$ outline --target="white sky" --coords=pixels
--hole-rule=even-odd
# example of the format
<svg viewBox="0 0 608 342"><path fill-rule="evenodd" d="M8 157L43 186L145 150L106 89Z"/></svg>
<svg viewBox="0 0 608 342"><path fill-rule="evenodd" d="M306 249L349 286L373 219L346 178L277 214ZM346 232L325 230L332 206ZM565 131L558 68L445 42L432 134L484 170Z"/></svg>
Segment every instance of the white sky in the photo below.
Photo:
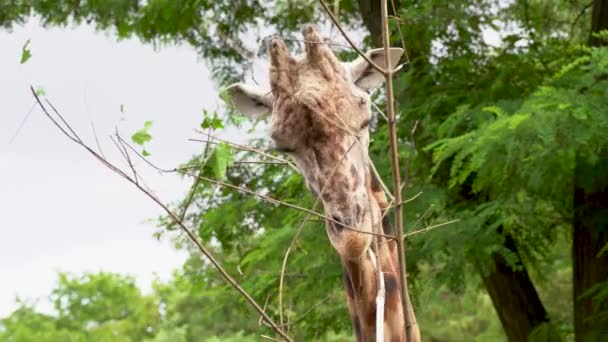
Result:
<svg viewBox="0 0 608 342"><path fill-rule="evenodd" d="M14 142L8 143L34 102L28 88L30 84L43 86L48 97L81 134L93 143L89 120L93 121L106 154L114 149L107 137L117 124L127 138L147 120L154 120L151 132L153 140L148 149L154 161L163 166L171 167L185 160L203 146L187 141L201 120L201 108L214 109L217 104L217 92L210 79L208 70L190 46L164 47L158 52L134 39L117 43L113 36L97 33L89 27L61 29L44 29L33 22L12 32L0 31L0 238L0 317L7 315L15 308L15 295L25 298L38 298L46 296L54 285L57 271L78 272L103 270L134 275L140 287L148 291L155 275L166 280L173 269L180 266L186 255L173 249L167 241L160 243L153 238L154 223L145 221L160 215L161 209L126 182L102 166L89 155L58 133L41 111L36 108ZM190 184L174 176L161 176L154 172L144 173L147 184L154 188L166 202L180 199ZM28 38L33 57L25 65L20 65L21 48ZM42 300L38 306L45 311L49 310L49 304ZM120 113L120 104L125 106L125 115Z"/></svg>

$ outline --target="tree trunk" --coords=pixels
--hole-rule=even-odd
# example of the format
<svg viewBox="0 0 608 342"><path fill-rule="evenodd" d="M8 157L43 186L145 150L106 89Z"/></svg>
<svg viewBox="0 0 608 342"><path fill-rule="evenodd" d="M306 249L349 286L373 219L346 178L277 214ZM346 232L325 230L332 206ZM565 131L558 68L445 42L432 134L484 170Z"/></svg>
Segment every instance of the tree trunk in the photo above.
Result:
<svg viewBox="0 0 608 342"><path fill-rule="evenodd" d="M373 47L382 47L382 37L381 14L381 2L377 0L357 0L360 15L364 24L369 32ZM388 9L389 15L395 15L390 4ZM399 0L393 0L397 10L400 6Z"/></svg>
<svg viewBox="0 0 608 342"><path fill-rule="evenodd" d="M600 250L608 244L608 150L604 149L600 154L600 160L592 166L582 158L577 158L574 178L573 221L573 242L572 247L573 269L574 328L576 341L582 341L598 333L607 332L606 322L594 320L593 316L596 309L608 310L608 300L600 303L595 300L592 295L583 296L591 288L601 283L608 284L608 252L599 257ZM588 42L592 46L598 46L606 43L592 36L592 33L608 29L608 0L593 0L591 34Z"/></svg>
<svg viewBox="0 0 608 342"><path fill-rule="evenodd" d="M608 162L607 151L603 151L604 155L599 164L589 165L584 160L577 160L575 179L574 199L573 242L572 248L573 270L574 320L575 340L580 341L599 333L603 329L606 334L606 322L598 322L592 318L596 309L608 310L608 302L599 303L592 295L587 295L581 298L590 288L603 282L608 287L608 253L598 256L601 249L608 244L608 177L606 173L608 169Z"/></svg>
<svg viewBox="0 0 608 342"><path fill-rule="evenodd" d="M597 257L600 249L608 243L608 189L606 188L595 192L587 191L578 186L575 190L575 207L572 256L573 260L574 319L575 341L582 341L592 333L599 333L600 328L607 328L600 322L595 322L592 318L595 311L594 306L605 309L608 307L608 303L599 303L591 296L580 297L592 287L608 280L608 253L604 253L601 257Z"/></svg>
<svg viewBox="0 0 608 342"><path fill-rule="evenodd" d="M493 261L494 270L488 274L482 276L483 282L496 310L509 341L527 341L529 334L538 326L549 321L545 309L525 268L514 270L500 253L493 253ZM519 257L518 251L514 241L511 236L507 235L503 246Z"/></svg>
<svg viewBox="0 0 608 342"><path fill-rule="evenodd" d="M602 30L608 30L608 0L594 0L593 4L592 13L592 21L590 38L589 43L592 46L597 46L605 44L605 42L603 42L598 39L593 37L592 33L598 32Z"/></svg>

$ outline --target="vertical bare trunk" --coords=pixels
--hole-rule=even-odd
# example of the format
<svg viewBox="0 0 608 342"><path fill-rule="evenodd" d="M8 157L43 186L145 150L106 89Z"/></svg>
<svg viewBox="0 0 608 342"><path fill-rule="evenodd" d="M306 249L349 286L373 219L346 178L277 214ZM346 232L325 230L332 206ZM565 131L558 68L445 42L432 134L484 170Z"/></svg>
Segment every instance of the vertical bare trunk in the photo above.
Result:
<svg viewBox="0 0 608 342"><path fill-rule="evenodd" d="M490 273L482 276L483 283L493 302L495 308L509 341L527 341L528 337L533 330L540 325L548 322L547 313L525 268L514 270L500 253L494 253L492 262L495 269ZM518 249L512 238L507 235L503 246L519 257Z"/></svg>
<svg viewBox="0 0 608 342"><path fill-rule="evenodd" d="M375 0L357 0L360 15L363 22L370 34L370 38L374 47L378 47L382 46L382 24L379 18L381 18L381 1ZM388 11L389 15L393 15L392 4L388 6ZM399 0L393 0L397 10L400 6Z"/></svg>

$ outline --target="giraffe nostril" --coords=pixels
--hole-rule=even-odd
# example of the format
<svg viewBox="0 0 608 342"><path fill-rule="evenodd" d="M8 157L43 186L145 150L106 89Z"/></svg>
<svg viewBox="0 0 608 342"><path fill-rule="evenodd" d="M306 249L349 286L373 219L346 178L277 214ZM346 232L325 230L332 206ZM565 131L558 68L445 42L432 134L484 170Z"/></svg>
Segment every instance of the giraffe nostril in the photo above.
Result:
<svg viewBox="0 0 608 342"><path fill-rule="evenodd" d="M346 227L343 225L343 221L340 218L336 216L332 216L333 223L332 221L331 223L332 225L336 231L340 232Z"/></svg>

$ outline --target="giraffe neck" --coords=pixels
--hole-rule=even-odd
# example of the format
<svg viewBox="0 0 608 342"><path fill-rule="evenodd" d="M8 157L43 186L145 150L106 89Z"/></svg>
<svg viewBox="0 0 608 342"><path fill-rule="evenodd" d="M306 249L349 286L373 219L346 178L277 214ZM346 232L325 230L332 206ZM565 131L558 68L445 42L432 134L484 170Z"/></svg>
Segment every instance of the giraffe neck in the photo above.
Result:
<svg viewBox="0 0 608 342"><path fill-rule="evenodd" d="M378 288L377 279L377 273L369 253L365 253L359 260L349 260L342 257L343 278L349 310L357 341L374 341L376 329L376 297ZM397 247L395 241L376 236L378 240L378 254L380 261L380 266L383 273L385 289L384 328L384 340L393 342L405 341L405 334L402 305L400 295L400 281L398 263ZM371 172L371 187L372 193L383 212L388 209L388 203L385 194ZM385 215L382 224L384 234L392 234L389 218Z"/></svg>

